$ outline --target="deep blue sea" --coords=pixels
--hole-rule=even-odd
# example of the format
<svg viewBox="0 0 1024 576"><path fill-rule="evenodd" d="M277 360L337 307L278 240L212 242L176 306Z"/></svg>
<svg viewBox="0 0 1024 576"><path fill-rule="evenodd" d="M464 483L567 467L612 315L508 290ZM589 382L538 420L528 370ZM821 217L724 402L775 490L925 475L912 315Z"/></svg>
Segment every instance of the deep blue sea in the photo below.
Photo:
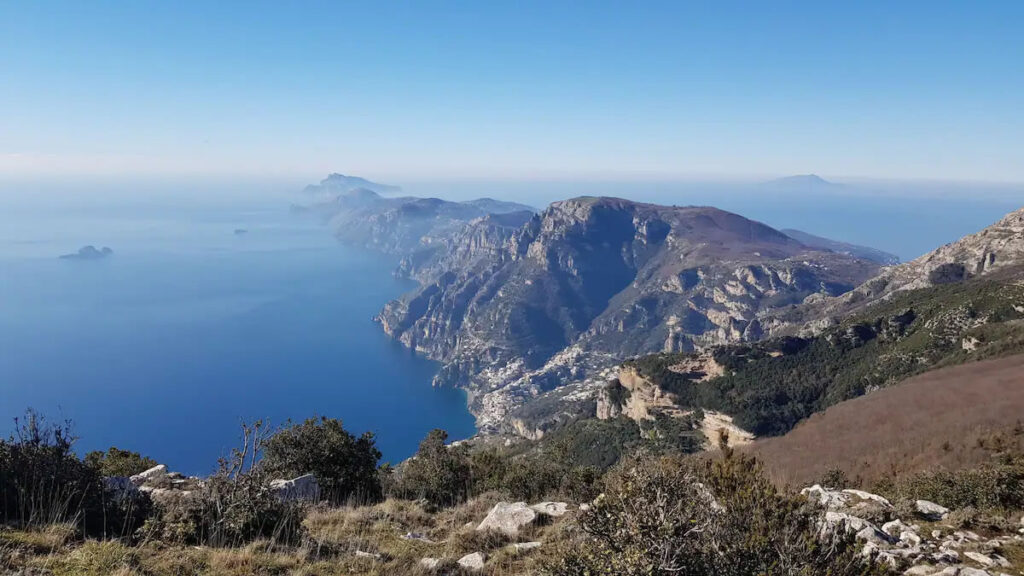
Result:
<svg viewBox="0 0 1024 576"><path fill-rule="evenodd" d="M8 434L15 418L30 406L54 420L72 419L81 451L117 446L142 452L185 473L208 473L237 440L241 420L264 418L276 424L317 415L340 418L352 432L374 431L386 461L407 458L431 428L445 428L454 439L470 436L474 429L463 392L430 386L437 365L417 357L385 336L371 319L386 301L413 287L392 277L393 259L338 246L320 224L288 215L286 203L261 205L111 208L37 209L6 207L0 214L0 433ZM65 261L56 257L87 244L112 247L115 255L102 261Z"/></svg>

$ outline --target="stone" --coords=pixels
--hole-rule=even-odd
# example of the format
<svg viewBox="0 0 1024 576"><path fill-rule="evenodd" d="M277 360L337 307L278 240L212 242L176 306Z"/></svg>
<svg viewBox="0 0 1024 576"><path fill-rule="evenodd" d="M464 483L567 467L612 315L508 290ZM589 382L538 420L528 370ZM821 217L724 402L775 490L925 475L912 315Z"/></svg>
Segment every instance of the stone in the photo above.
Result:
<svg viewBox="0 0 1024 576"><path fill-rule="evenodd" d="M991 574L985 570L968 567L962 567L957 574L957 576L991 576Z"/></svg>
<svg viewBox="0 0 1024 576"><path fill-rule="evenodd" d="M973 560L984 566L991 566L997 563L996 561L990 557L984 554L978 552L970 551L965 551L964 556Z"/></svg>
<svg viewBox="0 0 1024 576"><path fill-rule="evenodd" d="M490 530L498 531L510 536L518 535L519 529L533 523L537 516L537 512L522 502L509 503L505 502L498 502L491 510L482 522L475 529L479 531Z"/></svg>
<svg viewBox="0 0 1024 576"><path fill-rule="evenodd" d="M370 559L375 560L379 560L383 557L377 553L372 553L359 550L356 550L355 555L356 557Z"/></svg>
<svg viewBox="0 0 1024 576"><path fill-rule="evenodd" d="M436 569L441 563L440 559L436 558L429 557L425 557L420 560L419 564L424 568L430 570Z"/></svg>
<svg viewBox="0 0 1024 576"><path fill-rule="evenodd" d="M536 512L552 517L560 517L568 512L568 504L563 502L542 502L529 507Z"/></svg>
<svg viewBox="0 0 1024 576"><path fill-rule="evenodd" d="M432 544L436 542L431 540L425 535L421 533L413 532L409 532L402 536L403 539L408 540L414 540Z"/></svg>
<svg viewBox="0 0 1024 576"><path fill-rule="evenodd" d="M937 521L945 519L949 513L949 509L930 501L924 500L917 500L915 503L915 508L918 514L927 519Z"/></svg>
<svg viewBox="0 0 1024 576"><path fill-rule="evenodd" d="M825 513L823 531L843 529L856 535L857 538L873 544L884 543L888 544L892 543L896 540L879 529L869 521L847 514L833 511L829 511Z"/></svg>
<svg viewBox="0 0 1024 576"><path fill-rule="evenodd" d="M901 543L907 544L911 546L920 546L922 539L917 533L910 530L905 530L899 534L899 539Z"/></svg>
<svg viewBox="0 0 1024 576"><path fill-rule="evenodd" d="M280 479L271 481L270 486L271 490L277 498L283 501L318 501L320 497L320 490L318 482L313 474L307 474L291 480Z"/></svg>
<svg viewBox="0 0 1024 576"><path fill-rule="evenodd" d="M530 541L532 542L515 543L510 546L514 552L519 553L535 549L540 547L542 543L538 541Z"/></svg>
<svg viewBox="0 0 1024 576"><path fill-rule="evenodd" d="M903 572L903 576L932 576L935 572L935 568L931 566L927 565L918 565L910 568Z"/></svg>
<svg viewBox="0 0 1024 576"><path fill-rule="evenodd" d="M887 534L897 539L902 532L910 529L911 528L900 520L899 519L884 523L881 527L881 530Z"/></svg>
<svg viewBox="0 0 1024 576"><path fill-rule="evenodd" d="M166 466L161 464L153 467L130 477L130 481L136 486L140 486L148 482L155 481L163 478L168 475L168 470Z"/></svg>
<svg viewBox="0 0 1024 576"><path fill-rule="evenodd" d="M484 569L485 557L481 552L473 552L475 553L468 554L459 559L457 563L464 568L475 571Z"/></svg>

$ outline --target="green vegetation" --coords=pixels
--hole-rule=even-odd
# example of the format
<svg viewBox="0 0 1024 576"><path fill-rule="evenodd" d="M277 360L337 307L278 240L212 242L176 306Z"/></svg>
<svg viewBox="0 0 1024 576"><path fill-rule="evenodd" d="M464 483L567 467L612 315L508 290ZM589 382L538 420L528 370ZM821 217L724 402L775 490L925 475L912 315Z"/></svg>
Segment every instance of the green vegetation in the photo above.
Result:
<svg viewBox="0 0 1024 576"><path fill-rule="evenodd" d="M363 502L378 502L383 494L377 468L382 453L376 448L373 434L368 432L357 438L344 429L340 420L321 417L308 419L300 424L289 423L266 440L262 447L263 453L262 465L266 472L279 478L292 478L310 473L315 475L319 483L322 496L333 503L343 503L351 499Z"/></svg>
<svg viewBox="0 0 1024 576"><path fill-rule="evenodd" d="M128 477L140 473L157 465L156 461L150 458L142 456L138 453L126 450L122 450L116 447L111 447L106 452L100 451L89 452L84 459L85 463L95 469L104 477Z"/></svg>
<svg viewBox="0 0 1024 576"><path fill-rule="evenodd" d="M1024 314L1014 306L1024 299L1024 287L991 280L978 280L900 293L812 339L784 338L754 344L718 347L713 353L714 359L726 368L726 375L699 382L692 376L668 370L684 355L662 354L643 357L627 363L637 369L640 374L676 396L680 405L718 410L732 415L736 424L760 436L784 434L801 420L834 404L933 368L1024 352Z"/></svg>
<svg viewBox="0 0 1024 576"><path fill-rule="evenodd" d="M821 535L821 510L809 506L803 498L780 493L765 476L755 461L725 448L722 459L709 460L681 459L677 457L630 461L613 471L606 480L605 492L579 520L584 536L550 563L548 573L558 576L704 575L721 574L867 575L887 573L884 568L863 561L851 535Z"/></svg>

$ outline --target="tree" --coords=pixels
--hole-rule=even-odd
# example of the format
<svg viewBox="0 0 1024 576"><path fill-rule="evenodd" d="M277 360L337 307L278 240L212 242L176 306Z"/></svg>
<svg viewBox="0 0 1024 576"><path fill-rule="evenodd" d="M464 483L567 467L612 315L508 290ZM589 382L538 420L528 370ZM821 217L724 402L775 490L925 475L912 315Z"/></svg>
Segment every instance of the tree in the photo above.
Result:
<svg viewBox="0 0 1024 576"><path fill-rule="evenodd" d="M456 504L466 499L471 489L471 464L467 450L462 447L450 447L445 445L448 435L444 430L436 429L430 432L420 444L417 454L403 465L397 489L400 495L409 498L422 498L437 506L448 506Z"/></svg>
<svg viewBox="0 0 1024 576"><path fill-rule="evenodd" d="M111 447L106 452L100 451L94 451L87 453L84 459L85 463L92 467L105 477L131 476L157 466L157 462L150 458L141 456L139 453L120 449L116 447Z"/></svg>
<svg viewBox="0 0 1024 576"><path fill-rule="evenodd" d="M374 436L368 432L358 438L344 429L341 420L322 417L308 419L300 424L289 424L262 443L263 457L262 465L268 473L282 477L291 478L311 473L317 477L323 497L334 503L341 503L353 499L363 502L379 501L383 493L377 468L382 453L375 446Z"/></svg>

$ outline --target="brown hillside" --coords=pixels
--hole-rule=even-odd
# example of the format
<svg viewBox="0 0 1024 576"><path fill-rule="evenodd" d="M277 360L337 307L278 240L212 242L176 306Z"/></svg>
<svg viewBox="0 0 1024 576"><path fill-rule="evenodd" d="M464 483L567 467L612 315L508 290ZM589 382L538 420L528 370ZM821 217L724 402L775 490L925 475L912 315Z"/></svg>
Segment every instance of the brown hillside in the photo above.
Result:
<svg viewBox="0 0 1024 576"><path fill-rule="evenodd" d="M757 441L748 448L763 460L773 478L781 484L805 484L819 478L831 468L843 469L851 479L858 478L869 484L888 474L900 474L935 468L955 469L981 462L991 457L992 446L985 443L993 434L1017 428L1024 417L1024 354L1012 357L966 364L919 375L895 386L838 404L812 416L784 436ZM1015 442L1021 442L1022 434L1014 434Z"/></svg>

